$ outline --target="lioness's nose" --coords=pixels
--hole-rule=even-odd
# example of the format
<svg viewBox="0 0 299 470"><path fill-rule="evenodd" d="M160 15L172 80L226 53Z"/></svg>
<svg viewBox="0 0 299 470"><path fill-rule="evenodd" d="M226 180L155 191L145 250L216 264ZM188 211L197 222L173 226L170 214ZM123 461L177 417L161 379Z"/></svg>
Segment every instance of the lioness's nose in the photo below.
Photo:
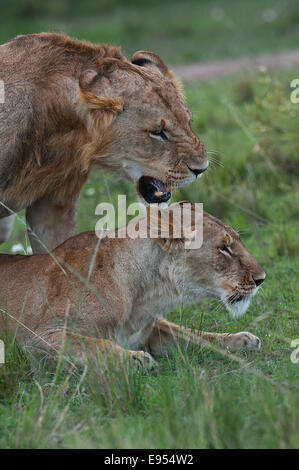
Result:
<svg viewBox="0 0 299 470"><path fill-rule="evenodd" d="M256 287L257 287L263 283L265 279L266 275L264 272L263 274L259 274L256 278L253 276L253 279L255 283Z"/></svg>

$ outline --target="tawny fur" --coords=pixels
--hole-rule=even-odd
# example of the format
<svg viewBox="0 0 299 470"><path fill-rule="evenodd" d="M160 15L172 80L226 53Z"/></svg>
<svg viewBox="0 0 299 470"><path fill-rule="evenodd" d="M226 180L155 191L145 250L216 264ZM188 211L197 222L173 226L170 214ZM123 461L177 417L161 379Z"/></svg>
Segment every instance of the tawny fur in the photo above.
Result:
<svg viewBox="0 0 299 470"><path fill-rule="evenodd" d="M184 239L152 239L106 238L99 240L93 232L84 233L67 240L50 255L23 256L19 255L0 255L0 306L2 314L2 330L8 327L12 331L16 331L18 340L22 343L36 344L50 354L56 356L61 347L62 337L65 330L72 336L78 356L83 354L81 338L87 346L96 345L103 351L107 349L142 360L151 358L140 350L159 354L175 344L180 336L187 342L203 343L207 341L215 341L219 346L233 350L244 348L259 349L259 339L247 332L232 334L206 333L177 326L161 318L171 309L182 304L186 305L196 302L205 297L214 297L222 300L233 295L251 296L256 290L255 279L263 279L265 274L260 266L244 247L235 231L210 215L203 213L203 245L197 250L185 249ZM229 246L232 256L222 251L223 246ZM73 334L78 335L75 341Z"/></svg>
<svg viewBox="0 0 299 470"><path fill-rule="evenodd" d="M160 179L171 188L187 184L196 178L189 168L202 168L208 165L203 145L190 128L190 113L172 73L157 55L143 51L134 55L131 62L124 57L118 48L107 45L97 45L72 39L62 34L43 33L21 36L0 46L0 79L4 81L5 101L0 107L0 201L10 209L17 212L25 208L29 211L27 219L28 224L50 251L75 232L75 204L93 166L111 171L137 185L138 179L144 175ZM150 139L150 132L160 126L162 119L166 125L169 139L167 144ZM46 249L29 236L35 252L42 252ZM65 209L65 229L58 228L59 216ZM0 217L7 217L11 212L0 205ZM53 220L45 226L46 219Z"/></svg>

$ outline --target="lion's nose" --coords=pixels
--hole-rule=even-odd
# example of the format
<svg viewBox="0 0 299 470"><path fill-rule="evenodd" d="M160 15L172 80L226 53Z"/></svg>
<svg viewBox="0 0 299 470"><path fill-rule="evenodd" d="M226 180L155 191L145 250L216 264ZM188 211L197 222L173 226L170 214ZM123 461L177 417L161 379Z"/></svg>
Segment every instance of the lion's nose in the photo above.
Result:
<svg viewBox="0 0 299 470"><path fill-rule="evenodd" d="M201 168L192 168L188 165L187 165L189 170L194 174L196 178L201 174L208 168L208 163L205 167Z"/></svg>

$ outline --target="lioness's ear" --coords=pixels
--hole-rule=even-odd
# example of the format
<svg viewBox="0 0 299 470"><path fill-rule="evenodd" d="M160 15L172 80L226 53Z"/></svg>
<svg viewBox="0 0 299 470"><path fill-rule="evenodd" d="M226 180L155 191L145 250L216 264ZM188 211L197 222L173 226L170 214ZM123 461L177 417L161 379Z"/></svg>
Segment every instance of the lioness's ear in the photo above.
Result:
<svg viewBox="0 0 299 470"><path fill-rule="evenodd" d="M169 78L173 78L173 74L158 55L152 52L144 51L138 51L132 56L131 61L134 65L136 65L154 70Z"/></svg>
<svg viewBox="0 0 299 470"><path fill-rule="evenodd" d="M174 252L178 250L182 250L185 242L190 242L195 238L196 232L192 226L192 205L188 202L184 204L177 203L165 209L161 209L155 205L151 205L147 207L147 216L146 218L148 234L151 238L154 238L156 243L165 251Z"/></svg>

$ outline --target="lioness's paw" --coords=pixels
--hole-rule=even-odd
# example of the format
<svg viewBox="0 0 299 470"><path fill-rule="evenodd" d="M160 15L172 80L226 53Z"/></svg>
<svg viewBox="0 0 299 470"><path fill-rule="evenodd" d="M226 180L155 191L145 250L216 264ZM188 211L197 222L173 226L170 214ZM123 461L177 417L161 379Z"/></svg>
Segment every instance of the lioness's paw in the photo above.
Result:
<svg viewBox="0 0 299 470"><path fill-rule="evenodd" d="M261 346L261 342L259 338L256 336L248 332L240 332L233 335L232 334L231 340L228 346L228 348L232 351L236 351L245 349L250 350L259 350Z"/></svg>
<svg viewBox="0 0 299 470"><path fill-rule="evenodd" d="M158 364L149 353L142 351L132 351L130 352L131 360L132 358L134 364L137 368L141 368L149 371L158 366Z"/></svg>

